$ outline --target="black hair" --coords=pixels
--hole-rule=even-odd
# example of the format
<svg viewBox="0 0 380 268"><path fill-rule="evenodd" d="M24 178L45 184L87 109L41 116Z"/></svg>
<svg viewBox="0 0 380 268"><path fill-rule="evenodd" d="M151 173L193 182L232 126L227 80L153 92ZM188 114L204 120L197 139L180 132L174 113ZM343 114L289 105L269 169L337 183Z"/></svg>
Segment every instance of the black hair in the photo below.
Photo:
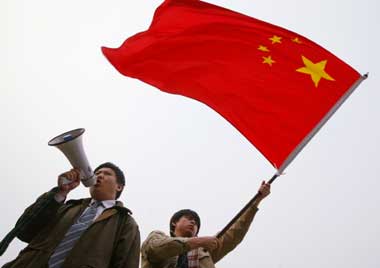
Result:
<svg viewBox="0 0 380 268"><path fill-rule="evenodd" d="M125 177L123 172L119 167L114 164L110 162L106 162L98 166L94 171L95 174L96 172L96 171L102 168L108 168L112 169L115 173L116 175L117 183L123 186L125 185ZM120 196L123 190L122 188L122 190L117 192L116 194L116 198L117 200Z"/></svg>
<svg viewBox="0 0 380 268"><path fill-rule="evenodd" d="M173 215L170 220L170 234L173 238L175 235L174 230L175 232L175 226L173 225L179 221L181 217L185 216L189 216L194 219L197 225L198 229L196 234L198 234L201 224L200 218L198 214L194 211L189 209L182 209L173 214Z"/></svg>

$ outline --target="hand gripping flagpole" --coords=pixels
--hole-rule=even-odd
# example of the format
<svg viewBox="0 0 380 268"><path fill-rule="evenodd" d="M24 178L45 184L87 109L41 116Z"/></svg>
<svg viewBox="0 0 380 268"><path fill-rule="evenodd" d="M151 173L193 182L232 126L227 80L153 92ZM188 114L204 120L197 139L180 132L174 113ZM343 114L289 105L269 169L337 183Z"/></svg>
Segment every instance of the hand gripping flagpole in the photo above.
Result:
<svg viewBox="0 0 380 268"><path fill-rule="evenodd" d="M218 233L216 237L219 238L224 235L237 220L252 206L259 197L262 194L259 192L242 208L228 224ZM280 176L280 173L277 172L276 174L272 176L272 178L266 183L270 184L278 177Z"/></svg>
<svg viewBox="0 0 380 268"><path fill-rule="evenodd" d="M278 177L282 174L285 169L295 158L299 153L314 136L321 128L331 117L338 109L360 84L363 81L368 78L368 72L359 78L351 87L335 104L331 109L324 117L305 138L297 146L291 153L278 170L267 183L270 184ZM222 237L241 216L254 204L261 194L262 193L258 192L235 216L216 236L218 238Z"/></svg>

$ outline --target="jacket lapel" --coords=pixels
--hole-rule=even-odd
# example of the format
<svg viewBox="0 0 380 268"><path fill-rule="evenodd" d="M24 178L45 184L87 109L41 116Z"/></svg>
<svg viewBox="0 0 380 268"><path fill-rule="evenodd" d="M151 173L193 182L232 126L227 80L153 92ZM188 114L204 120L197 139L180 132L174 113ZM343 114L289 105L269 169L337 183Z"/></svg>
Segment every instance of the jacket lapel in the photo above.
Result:
<svg viewBox="0 0 380 268"><path fill-rule="evenodd" d="M113 208L109 208L109 209L104 210L102 214L98 216L98 218L94 221L93 225L95 223L106 219L117 213L117 209Z"/></svg>

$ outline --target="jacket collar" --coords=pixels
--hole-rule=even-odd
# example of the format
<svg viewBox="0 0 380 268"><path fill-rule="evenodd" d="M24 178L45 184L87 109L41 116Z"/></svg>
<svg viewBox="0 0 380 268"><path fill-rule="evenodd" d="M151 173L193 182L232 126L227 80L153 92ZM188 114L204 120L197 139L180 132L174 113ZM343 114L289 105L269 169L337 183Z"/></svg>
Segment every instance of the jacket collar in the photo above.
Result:
<svg viewBox="0 0 380 268"><path fill-rule="evenodd" d="M70 206L81 205L86 207L90 204L91 200L91 198L83 198L85 199L68 200L66 203L66 205ZM116 201L115 206L109 209L116 209L117 212L121 213L125 213L129 215L133 214L132 213L132 211L125 207L121 201Z"/></svg>

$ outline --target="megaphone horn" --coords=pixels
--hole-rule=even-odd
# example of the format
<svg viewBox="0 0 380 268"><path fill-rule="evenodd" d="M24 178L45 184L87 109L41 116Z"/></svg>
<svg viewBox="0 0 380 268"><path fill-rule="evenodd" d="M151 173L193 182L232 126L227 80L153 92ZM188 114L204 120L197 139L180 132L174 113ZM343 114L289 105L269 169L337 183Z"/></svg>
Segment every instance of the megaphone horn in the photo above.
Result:
<svg viewBox="0 0 380 268"><path fill-rule="evenodd" d="M86 130L83 128L79 128L64 133L57 136L50 140L48 143L49 146L53 146L59 149L66 157L74 168L79 168L81 171L81 181L84 186L89 187L96 183L96 177L93 172L89 164L85 153L83 148L82 139L82 135ZM70 183L70 180L63 178L63 183L65 184Z"/></svg>

